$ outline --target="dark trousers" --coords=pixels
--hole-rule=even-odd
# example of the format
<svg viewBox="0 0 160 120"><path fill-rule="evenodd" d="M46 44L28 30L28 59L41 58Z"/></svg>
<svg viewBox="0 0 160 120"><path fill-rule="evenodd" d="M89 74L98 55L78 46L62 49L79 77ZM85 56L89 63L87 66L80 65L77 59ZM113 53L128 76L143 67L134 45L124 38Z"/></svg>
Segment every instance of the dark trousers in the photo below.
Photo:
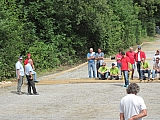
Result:
<svg viewBox="0 0 160 120"><path fill-rule="evenodd" d="M97 78L99 77L98 73L99 75L98 70L100 67L100 63L96 63L97 76Z"/></svg>
<svg viewBox="0 0 160 120"><path fill-rule="evenodd" d="M34 94L38 92L36 92L35 84L33 80L34 79L29 79L32 77L30 75L26 75L26 77L28 81L28 93L31 93L31 86Z"/></svg>
<svg viewBox="0 0 160 120"><path fill-rule="evenodd" d="M113 80L111 79L115 78L115 80L119 80L119 76L110 76L110 80Z"/></svg>
<svg viewBox="0 0 160 120"><path fill-rule="evenodd" d="M139 76L139 80L141 77L140 68L141 62L142 61L138 61L137 64L137 69Z"/></svg>

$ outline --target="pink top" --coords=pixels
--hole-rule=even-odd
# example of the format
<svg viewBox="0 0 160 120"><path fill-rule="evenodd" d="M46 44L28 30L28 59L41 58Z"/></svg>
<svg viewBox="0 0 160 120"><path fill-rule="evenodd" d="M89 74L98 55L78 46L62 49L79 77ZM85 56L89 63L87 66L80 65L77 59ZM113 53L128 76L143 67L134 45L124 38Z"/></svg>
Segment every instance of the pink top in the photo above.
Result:
<svg viewBox="0 0 160 120"><path fill-rule="evenodd" d="M116 57L116 59L120 58L121 59L117 60L118 63L122 63L121 62L122 55L121 54L117 54Z"/></svg>

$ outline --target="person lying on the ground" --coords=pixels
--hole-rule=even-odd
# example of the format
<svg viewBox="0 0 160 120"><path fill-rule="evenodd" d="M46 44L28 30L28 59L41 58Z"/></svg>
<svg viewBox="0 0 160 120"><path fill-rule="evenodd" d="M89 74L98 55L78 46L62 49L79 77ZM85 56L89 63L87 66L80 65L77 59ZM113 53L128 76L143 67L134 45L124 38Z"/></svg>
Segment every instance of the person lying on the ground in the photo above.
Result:
<svg viewBox="0 0 160 120"><path fill-rule="evenodd" d="M119 80L119 71L118 67L115 67L117 66L113 63L112 62L112 67L110 69L110 80L114 79Z"/></svg>
<svg viewBox="0 0 160 120"><path fill-rule="evenodd" d="M98 69L99 79L100 79L104 80L108 78L108 67L107 67L105 62L103 62L101 67Z"/></svg>
<svg viewBox="0 0 160 120"><path fill-rule="evenodd" d="M146 80L144 73L148 73L148 81L150 81L150 74L151 72L149 62L147 61L143 58L142 59L141 64L140 68L141 66L140 72L141 76L140 83L142 80Z"/></svg>
<svg viewBox="0 0 160 120"><path fill-rule="evenodd" d="M153 65L152 76L152 82L155 78L155 74L157 73L160 73L160 61L159 63L160 58L158 57L157 56L156 61ZM159 79L160 81L160 78Z"/></svg>

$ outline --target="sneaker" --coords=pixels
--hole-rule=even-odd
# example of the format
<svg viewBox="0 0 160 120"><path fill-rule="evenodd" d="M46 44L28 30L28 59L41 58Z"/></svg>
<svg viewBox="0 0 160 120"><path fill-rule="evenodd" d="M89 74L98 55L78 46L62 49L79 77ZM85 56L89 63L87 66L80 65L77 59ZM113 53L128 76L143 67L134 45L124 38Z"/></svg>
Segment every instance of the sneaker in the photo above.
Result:
<svg viewBox="0 0 160 120"><path fill-rule="evenodd" d="M124 86L123 84L123 87L127 87L126 83Z"/></svg>
<svg viewBox="0 0 160 120"><path fill-rule="evenodd" d="M19 91L18 95L22 95L24 93L20 92Z"/></svg>
<svg viewBox="0 0 160 120"><path fill-rule="evenodd" d="M160 79L160 78L158 79L159 81Z"/></svg>
<svg viewBox="0 0 160 120"><path fill-rule="evenodd" d="M34 93L34 95L39 95L39 93Z"/></svg>
<svg viewBox="0 0 160 120"><path fill-rule="evenodd" d="M40 81L35 81L33 82L38 83Z"/></svg>
<svg viewBox="0 0 160 120"><path fill-rule="evenodd" d="M27 95L34 95L31 93L27 93Z"/></svg>
<svg viewBox="0 0 160 120"><path fill-rule="evenodd" d="M155 79L153 78L150 80L153 81Z"/></svg>

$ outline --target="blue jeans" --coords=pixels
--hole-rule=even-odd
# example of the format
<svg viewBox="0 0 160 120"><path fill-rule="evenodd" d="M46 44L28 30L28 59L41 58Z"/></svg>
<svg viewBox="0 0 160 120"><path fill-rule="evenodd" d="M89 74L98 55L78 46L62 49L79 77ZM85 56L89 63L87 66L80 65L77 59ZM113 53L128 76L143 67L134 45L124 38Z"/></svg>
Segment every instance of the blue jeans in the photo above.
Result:
<svg viewBox="0 0 160 120"><path fill-rule="evenodd" d="M34 70L32 73L34 77L34 79L32 80L37 81L36 74L36 72Z"/></svg>
<svg viewBox="0 0 160 120"><path fill-rule="evenodd" d="M125 81L125 85L129 85L128 72L128 70L122 70L124 77Z"/></svg>
<svg viewBox="0 0 160 120"><path fill-rule="evenodd" d="M92 68L93 74L93 78L97 77L95 75L95 62L91 63L88 62L88 68L89 78L92 78L91 70Z"/></svg>
<svg viewBox="0 0 160 120"><path fill-rule="evenodd" d="M155 74L160 73L160 72L156 72L158 71L154 69L152 71L152 78L155 78Z"/></svg>
<svg viewBox="0 0 160 120"><path fill-rule="evenodd" d="M140 71L141 77L141 79L146 79L143 77L145 77L144 73L148 73L148 79L150 79L150 76L151 70L145 70L141 69Z"/></svg>
<svg viewBox="0 0 160 120"><path fill-rule="evenodd" d="M107 79L108 77L108 72L107 72L103 75L99 73L98 72L98 77L102 79Z"/></svg>

